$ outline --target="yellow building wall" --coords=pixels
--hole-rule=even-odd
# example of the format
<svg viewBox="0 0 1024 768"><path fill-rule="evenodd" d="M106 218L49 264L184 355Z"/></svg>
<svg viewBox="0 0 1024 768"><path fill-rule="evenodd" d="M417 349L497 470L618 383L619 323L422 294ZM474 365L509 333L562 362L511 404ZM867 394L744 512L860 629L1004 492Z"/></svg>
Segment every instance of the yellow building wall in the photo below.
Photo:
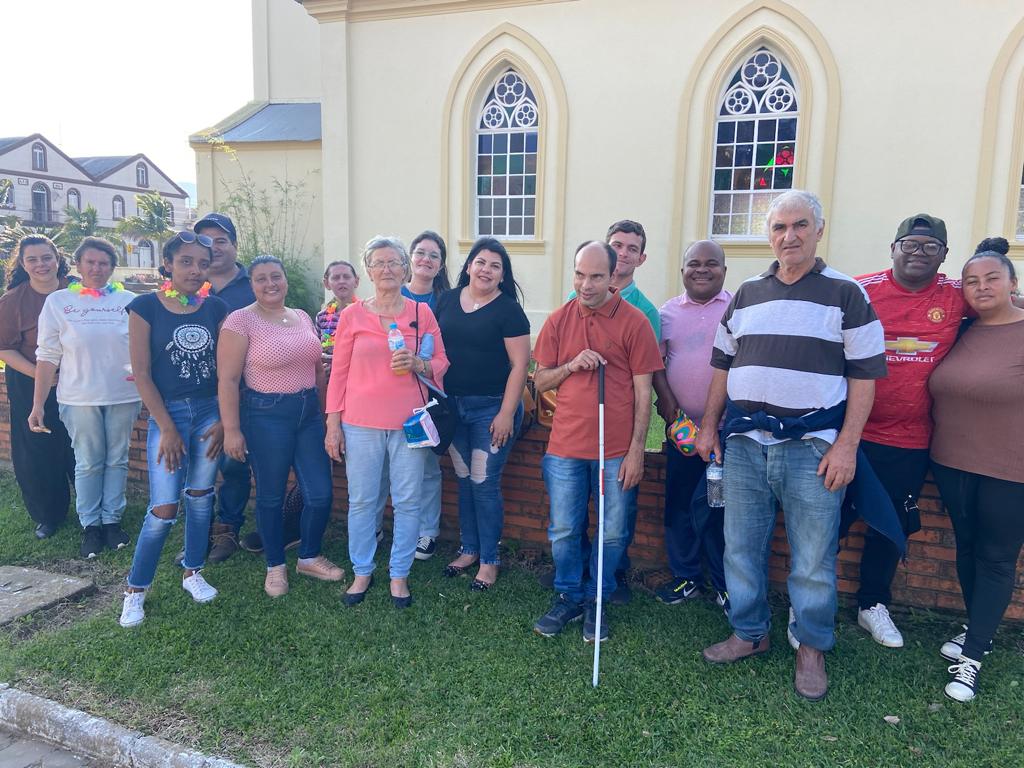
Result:
<svg viewBox="0 0 1024 768"><path fill-rule="evenodd" d="M529 3L465 2L462 12L438 12L439 4L368 0L306 0L304 10L319 22L319 89L323 112L323 186L325 258L353 256L371 235L391 232L407 240L422 228L436 228L449 240L449 272L457 272L472 239L472 125L490 77L510 62L528 77L540 101L542 124L540 226L536 242L510 245L534 328L571 288L571 254L581 240L602 237L610 222L628 216L648 229L648 262L636 273L639 286L657 304L682 290L678 273L682 252L691 241L707 236L715 109L732 71L753 49L765 43L783 55L797 79L801 114L796 182L824 199L827 225L821 252L836 268L855 275L889 265L889 244L900 219L925 210L948 223L951 253L944 270L955 275L980 236L1002 234L1011 239L1024 152L1024 8L1018 0L934 0L794 1L599 0ZM764 242L729 243L729 286L764 269L771 257ZM274 55L268 66L287 68L295 80L294 63ZM1024 256L1024 241L1012 255Z"/></svg>

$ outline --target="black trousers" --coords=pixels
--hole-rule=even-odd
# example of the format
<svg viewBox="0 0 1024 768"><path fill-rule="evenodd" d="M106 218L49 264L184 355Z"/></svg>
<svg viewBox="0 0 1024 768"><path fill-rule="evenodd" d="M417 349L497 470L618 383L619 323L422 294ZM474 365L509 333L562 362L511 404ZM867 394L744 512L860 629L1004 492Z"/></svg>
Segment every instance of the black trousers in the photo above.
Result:
<svg viewBox="0 0 1024 768"><path fill-rule="evenodd" d="M914 509L929 467L928 449L907 449L862 441L861 446L872 468L890 497L900 519L904 532L909 533L907 509ZM899 563L899 554L894 543L868 526L865 536L863 552L860 567L860 585L857 595L859 609L868 609L879 603L888 606L891 602L891 583Z"/></svg>
<svg viewBox="0 0 1024 768"><path fill-rule="evenodd" d="M1024 483L1002 480L933 463L932 470L954 529L956 539L957 571L968 616L968 631L962 655L980 661L994 636L1013 594L1017 560L1024 541Z"/></svg>
<svg viewBox="0 0 1024 768"><path fill-rule="evenodd" d="M70 490L73 486L75 460L69 436L59 416L54 388L45 402L45 425L51 430L51 434L31 432L27 420L32 407L34 379L7 366L5 370L10 413L11 455L16 478L29 516L38 524L59 526L66 518L71 498Z"/></svg>

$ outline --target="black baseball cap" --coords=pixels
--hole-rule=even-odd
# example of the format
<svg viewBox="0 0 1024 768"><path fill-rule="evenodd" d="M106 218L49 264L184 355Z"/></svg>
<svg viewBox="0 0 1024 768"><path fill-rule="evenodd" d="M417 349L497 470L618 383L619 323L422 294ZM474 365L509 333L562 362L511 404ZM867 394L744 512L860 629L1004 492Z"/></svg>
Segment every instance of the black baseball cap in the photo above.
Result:
<svg viewBox="0 0 1024 768"><path fill-rule="evenodd" d="M944 245L948 245L946 226L943 220L924 213L920 213L907 218L900 223L895 236L894 243L910 235L920 235L929 236L938 240Z"/></svg>
<svg viewBox="0 0 1024 768"><path fill-rule="evenodd" d="M212 227L219 228L227 234L233 244L237 244L237 235L235 227L231 219L227 216L223 214L215 212L211 212L197 222L193 227L193 231L198 232L205 227Z"/></svg>

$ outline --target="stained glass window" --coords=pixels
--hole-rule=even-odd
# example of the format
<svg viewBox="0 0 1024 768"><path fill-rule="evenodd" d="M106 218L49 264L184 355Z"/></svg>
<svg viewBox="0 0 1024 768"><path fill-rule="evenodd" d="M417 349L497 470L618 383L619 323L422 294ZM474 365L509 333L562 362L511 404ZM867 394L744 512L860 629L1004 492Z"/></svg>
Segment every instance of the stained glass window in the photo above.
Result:
<svg viewBox="0 0 1024 768"><path fill-rule="evenodd" d="M716 239L766 235L765 214L772 199L784 190L792 188L797 133L798 107L796 89L788 69L777 56L766 48L761 48L750 56L735 72L720 102L716 124L715 157L712 185L711 236Z"/></svg>
<svg viewBox="0 0 1024 768"><path fill-rule="evenodd" d="M508 69L495 80L486 97L477 123L476 138L476 235L489 235L504 239L531 238L535 237L539 112L533 92L525 80L514 69Z"/></svg>

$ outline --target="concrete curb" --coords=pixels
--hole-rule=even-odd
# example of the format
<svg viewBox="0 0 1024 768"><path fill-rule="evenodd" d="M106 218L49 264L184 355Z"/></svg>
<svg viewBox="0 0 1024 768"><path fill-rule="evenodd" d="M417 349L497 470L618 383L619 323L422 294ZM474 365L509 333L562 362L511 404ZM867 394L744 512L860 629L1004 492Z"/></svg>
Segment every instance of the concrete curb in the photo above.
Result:
<svg viewBox="0 0 1024 768"><path fill-rule="evenodd" d="M95 759L105 765L120 768L245 768L238 764L180 747L163 739L146 735L22 691L0 683L0 722L22 733L39 738Z"/></svg>

